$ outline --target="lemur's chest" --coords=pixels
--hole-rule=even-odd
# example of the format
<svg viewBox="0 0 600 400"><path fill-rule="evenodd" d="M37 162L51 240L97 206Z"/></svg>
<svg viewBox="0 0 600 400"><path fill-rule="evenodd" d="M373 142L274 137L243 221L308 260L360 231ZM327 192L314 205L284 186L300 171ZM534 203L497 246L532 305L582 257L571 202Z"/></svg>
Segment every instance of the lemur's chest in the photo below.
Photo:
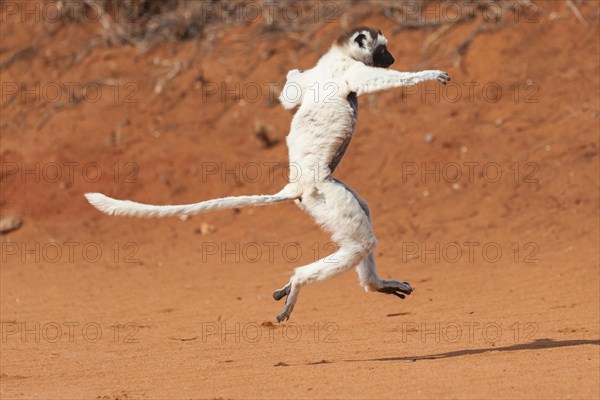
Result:
<svg viewBox="0 0 600 400"><path fill-rule="evenodd" d="M355 94L351 93L344 96L337 96L328 101L323 100L319 102L304 102L292 120L292 128L286 140L289 148L291 162L304 162L301 160L315 160L322 165L328 165L330 170L333 171L344 155L350 142L356 125L358 110L358 103Z"/></svg>
<svg viewBox="0 0 600 400"><path fill-rule="evenodd" d="M339 138L344 138L354 127L356 123L357 113L358 107L356 99L356 95L338 96L328 96L322 93L315 92L305 94L305 100L295 115L292 121L292 132L295 132L322 137L326 137L331 136ZM315 98L306 99L309 96L315 96Z"/></svg>

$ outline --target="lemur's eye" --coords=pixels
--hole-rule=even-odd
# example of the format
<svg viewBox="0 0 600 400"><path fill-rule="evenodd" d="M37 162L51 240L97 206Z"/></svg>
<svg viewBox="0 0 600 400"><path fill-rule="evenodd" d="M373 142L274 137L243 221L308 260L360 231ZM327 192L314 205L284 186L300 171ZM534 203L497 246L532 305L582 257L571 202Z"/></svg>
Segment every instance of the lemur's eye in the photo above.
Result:
<svg viewBox="0 0 600 400"><path fill-rule="evenodd" d="M366 35L362 34L359 34L355 39L354 41L359 45L359 47L363 48L365 47Z"/></svg>

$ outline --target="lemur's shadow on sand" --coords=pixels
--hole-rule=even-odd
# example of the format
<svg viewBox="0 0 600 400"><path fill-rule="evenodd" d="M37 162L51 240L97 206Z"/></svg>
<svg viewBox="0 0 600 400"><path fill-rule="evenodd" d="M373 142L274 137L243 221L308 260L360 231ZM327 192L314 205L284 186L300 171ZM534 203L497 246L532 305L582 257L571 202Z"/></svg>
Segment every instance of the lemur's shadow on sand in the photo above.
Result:
<svg viewBox="0 0 600 400"><path fill-rule="evenodd" d="M576 346L585 345L600 345L600 340L571 340L557 341L550 339L538 339L533 342L501 347L490 347L477 349L461 350L423 356L407 356L389 357L366 359L343 360L343 362L363 362L386 361L413 361L432 360L449 358L486 353L496 351L510 351L533 350L541 350L555 348ZM322 362L309 363L306 365L312 365L328 363L328 361Z"/></svg>

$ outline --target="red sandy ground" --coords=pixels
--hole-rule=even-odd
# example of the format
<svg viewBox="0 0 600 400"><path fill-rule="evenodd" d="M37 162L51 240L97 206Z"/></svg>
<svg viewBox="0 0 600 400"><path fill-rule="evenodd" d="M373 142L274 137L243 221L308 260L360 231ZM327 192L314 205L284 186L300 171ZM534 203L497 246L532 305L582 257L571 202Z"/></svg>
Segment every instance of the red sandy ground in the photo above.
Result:
<svg viewBox="0 0 600 400"><path fill-rule="evenodd" d="M2 237L1 296L1 398L529 398L598 398L600 385L599 328L599 4L590 1L579 7L588 25L577 20L564 3L543 3L538 22L524 23L505 18L498 30L478 34L460 61L454 51L478 23L459 24L423 50L433 31L409 29L394 33L394 23L379 14L346 23L378 26L388 37L398 70L446 69L463 93L444 92L436 85L423 85L404 98L399 90L359 99L361 108L357 134L336 176L353 186L370 203L379 244L377 251L380 275L410 281L416 291L406 300L362 291L354 271L320 285L304 288L290 322L272 324L282 305L271 298L272 291L286 283L293 268L330 253L329 237L292 204L198 215L186 221L129 219L105 216L88 205L82 195L90 191L157 204L187 203L229 195L272 193L284 186L285 141L292 114L269 102L265 91L258 100L238 103L230 96L222 102L218 94L202 99L203 82L235 84L282 82L288 69L310 67L339 33L340 23L317 25L295 36L262 33L259 25L227 29L208 48L203 41L161 44L143 53L130 46L114 47L96 46L80 61L74 55L99 34L99 25L65 25L51 35L43 24L2 21L0 61L40 39L37 49L2 69L2 215L21 215L24 227ZM8 97L6 83L39 81L50 92L52 82L88 82L109 78L119 83L116 102L114 86L104 85L101 101L50 101L52 94ZM153 61L191 62L157 94L153 88L171 69ZM266 148L255 134L256 124L262 124L276 144ZM440 177L408 173L413 167L440 169ZM98 163L103 175L94 183L94 164L83 172L86 163ZM498 84L503 89L496 102L491 100ZM127 103L130 81L137 90ZM72 179L67 175L69 162L75 162ZM39 172L22 173L39 162ZM436 135L432 144L424 140L425 134ZM463 176L454 182L457 164ZM254 162L262 174L255 180ZM472 98L467 88L476 82ZM54 180L57 164L62 176Z"/></svg>

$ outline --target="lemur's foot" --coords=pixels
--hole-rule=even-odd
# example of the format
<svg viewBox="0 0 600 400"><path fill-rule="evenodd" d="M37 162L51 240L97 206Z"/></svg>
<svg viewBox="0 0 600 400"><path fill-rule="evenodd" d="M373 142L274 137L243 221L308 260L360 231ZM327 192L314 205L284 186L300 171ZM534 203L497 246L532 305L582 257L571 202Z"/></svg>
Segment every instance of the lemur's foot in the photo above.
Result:
<svg viewBox="0 0 600 400"><path fill-rule="evenodd" d="M273 298L277 301L281 300L281 299L289 294L291 290L291 284L287 284L286 286L273 292Z"/></svg>
<svg viewBox="0 0 600 400"><path fill-rule="evenodd" d="M436 78L439 82L445 85L446 85L447 82L451 80L451 79L447 73L445 72L440 72Z"/></svg>
<svg viewBox="0 0 600 400"><path fill-rule="evenodd" d="M277 301L281 300L282 298L287 297L285 306L280 314L276 317L278 322L282 322L288 319L293 309L293 303L296 301L289 301L291 300L288 296L290 295L292 286L290 282L287 285L280 289L274 291L273 298Z"/></svg>
<svg viewBox="0 0 600 400"><path fill-rule="evenodd" d="M293 305L289 304L286 304L280 314L276 317L278 322L280 323L288 319L293 309Z"/></svg>
<svg viewBox="0 0 600 400"><path fill-rule="evenodd" d="M408 282L404 282L393 280L382 280L382 287L378 288L377 291L382 293L395 295L403 299L405 298L405 295L410 295L413 290Z"/></svg>

